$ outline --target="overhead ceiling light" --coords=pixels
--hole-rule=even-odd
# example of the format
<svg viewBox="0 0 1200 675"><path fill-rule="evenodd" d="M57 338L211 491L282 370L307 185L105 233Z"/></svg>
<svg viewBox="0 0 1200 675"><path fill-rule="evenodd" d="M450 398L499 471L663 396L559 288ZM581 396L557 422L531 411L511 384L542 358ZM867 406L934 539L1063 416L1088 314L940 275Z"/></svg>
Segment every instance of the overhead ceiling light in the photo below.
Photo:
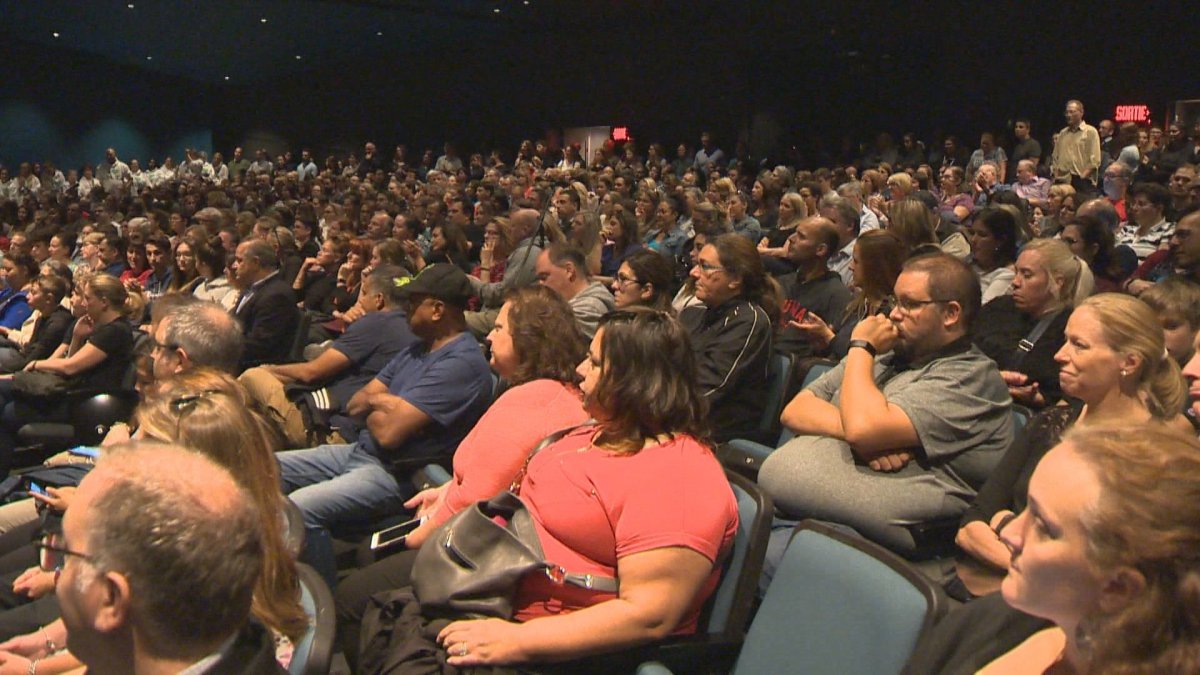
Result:
<svg viewBox="0 0 1200 675"><path fill-rule="evenodd" d="M225 75L224 78L225 81L229 81L230 80L230 76Z"/></svg>
<svg viewBox="0 0 1200 675"><path fill-rule="evenodd" d="M264 24L268 23L268 19L264 17L265 18L261 18L260 21L263 25Z"/></svg>
<svg viewBox="0 0 1200 675"><path fill-rule="evenodd" d="M296 60L300 60L302 59L301 55L296 55L295 58Z"/></svg>
<svg viewBox="0 0 1200 675"><path fill-rule="evenodd" d="M146 59L147 61L151 61L153 57L151 56L147 56Z"/></svg>
<svg viewBox="0 0 1200 675"><path fill-rule="evenodd" d="M52 35L54 38L58 38L60 37L60 33L58 32L53 32Z"/></svg>
<svg viewBox="0 0 1200 675"><path fill-rule="evenodd" d="M500 8L494 8L493 11L494 13L498 14L501 12Z"/></svg>
<svg viewBox="0 0 1200 675"><path fill-rule="evenodd" d="M383 32L381 31L380 31L375 34L378 36L383 36Z"/></svg>
<svg viewBox="0 0 1200 675"><path fill-rule="evenodd" d="M128 3L127 6L128 9L134 9L135 7L136 6L132 3Z"/></svg>

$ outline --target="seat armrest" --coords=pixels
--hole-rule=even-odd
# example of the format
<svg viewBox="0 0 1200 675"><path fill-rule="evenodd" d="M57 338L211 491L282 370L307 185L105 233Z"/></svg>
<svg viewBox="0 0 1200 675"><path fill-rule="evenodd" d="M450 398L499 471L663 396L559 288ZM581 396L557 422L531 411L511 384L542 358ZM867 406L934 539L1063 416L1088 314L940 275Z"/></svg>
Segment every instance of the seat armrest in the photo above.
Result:
<svg viewBox="0 0 1200 675"><path fill-rule="evenodd" d="M749 478L755 479L763 463L775 449L771 447L746 439L734 439L717 447L717 455L722 464L727 468Z"/></svg>

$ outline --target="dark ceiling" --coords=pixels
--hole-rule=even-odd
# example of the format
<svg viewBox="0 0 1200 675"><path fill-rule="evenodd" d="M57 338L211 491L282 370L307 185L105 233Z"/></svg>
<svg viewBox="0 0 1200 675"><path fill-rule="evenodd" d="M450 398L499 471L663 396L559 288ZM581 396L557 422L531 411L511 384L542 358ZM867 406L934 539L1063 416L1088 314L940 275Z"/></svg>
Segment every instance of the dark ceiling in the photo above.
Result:
<svg viewBox="0 0 1200 675"><path fill-rule="evenodd" d="M444 53L450 58L465 47L508 43L510 38L534 31L590 30L641 19L652 20L667 3L656 0L617 3L600 0L377 0L0 0L0 33L11 40L82 52L102 59L213 84L242 84L295 76L329 64L399 59L412 54ZM703 0L688 5L684 13L693 14L712 3Z"/></svg>

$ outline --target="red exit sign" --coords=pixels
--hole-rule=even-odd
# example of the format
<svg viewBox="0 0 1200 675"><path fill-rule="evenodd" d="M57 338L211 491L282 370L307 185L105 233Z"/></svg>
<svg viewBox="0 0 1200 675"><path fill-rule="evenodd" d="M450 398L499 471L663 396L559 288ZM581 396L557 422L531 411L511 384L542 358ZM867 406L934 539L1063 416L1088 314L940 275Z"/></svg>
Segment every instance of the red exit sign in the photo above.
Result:
<svg viewBox="0 0 1200 675"><path fill-rule="evenodd" d="M629 131L628 127L622 126L612 127L612 140L617 142L626 141L630 139Z"/></svg>
<svg viewBox="0 0 1200 675"><path fill-rule="evenodd" d="M1151 121L1151 116L1150 109L1145 105L1118 105L1115 110L1114 121L1118 123L1130 122L1139 123L1147 123Z"/></svg>

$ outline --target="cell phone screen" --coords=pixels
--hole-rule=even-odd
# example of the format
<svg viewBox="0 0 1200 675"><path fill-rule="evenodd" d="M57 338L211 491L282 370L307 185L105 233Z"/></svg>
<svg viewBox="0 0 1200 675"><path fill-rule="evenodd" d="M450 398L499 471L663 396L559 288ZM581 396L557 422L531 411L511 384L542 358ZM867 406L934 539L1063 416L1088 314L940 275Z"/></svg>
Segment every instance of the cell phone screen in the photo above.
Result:
<svg viewBox="0 0 1200 675"><path fill-rule="evenodd" d="M385 529L376 532L372 534L370 542L370 550L377 550L390 547L403 542L406 536L417 528L423 521L423 519L413 519Z"/></svg>

